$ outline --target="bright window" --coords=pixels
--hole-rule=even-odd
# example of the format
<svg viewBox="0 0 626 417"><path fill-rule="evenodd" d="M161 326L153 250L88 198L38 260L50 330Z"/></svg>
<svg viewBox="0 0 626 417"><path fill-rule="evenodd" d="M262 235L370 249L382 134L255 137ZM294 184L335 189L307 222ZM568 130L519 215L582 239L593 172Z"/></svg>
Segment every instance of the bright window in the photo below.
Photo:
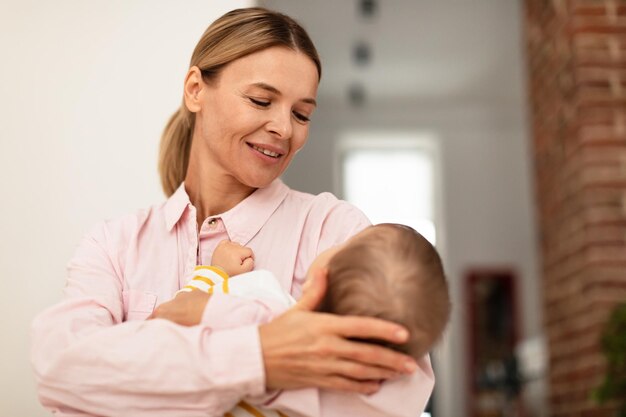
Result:
<svg viewBox="0 0 626 417"><path fill-rule="evenodd" d="M437 159L436 143L432 137L420 135L376 134L367 134L349 134L339 142L338 151L339 194L345 199L360 208L374 224L388 222L405 224L414 228L435 245L437 238L437 209L436 205Z"/></svg>

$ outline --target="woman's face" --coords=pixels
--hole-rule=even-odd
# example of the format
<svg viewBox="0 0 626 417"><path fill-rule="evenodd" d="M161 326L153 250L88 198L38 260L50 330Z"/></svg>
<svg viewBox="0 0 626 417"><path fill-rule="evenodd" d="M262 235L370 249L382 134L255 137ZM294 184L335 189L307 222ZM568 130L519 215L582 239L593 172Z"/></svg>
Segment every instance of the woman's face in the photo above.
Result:
<svg viewBox="0 0 626 417"><path fill-rule="evenodd" d="M203 84L199 94L200 109L196 113L196 123L193 141L202 140L201 164L210 164L205 168L213 174L218 173L231 177L244 186L257 188L266 186L284 172L294 155L306 144L309 128L309 121L316 106L315 101L318 84L318 72L312 60L302 53L282 47L272 47L236 60L224 67L216 80Z"/></svg>

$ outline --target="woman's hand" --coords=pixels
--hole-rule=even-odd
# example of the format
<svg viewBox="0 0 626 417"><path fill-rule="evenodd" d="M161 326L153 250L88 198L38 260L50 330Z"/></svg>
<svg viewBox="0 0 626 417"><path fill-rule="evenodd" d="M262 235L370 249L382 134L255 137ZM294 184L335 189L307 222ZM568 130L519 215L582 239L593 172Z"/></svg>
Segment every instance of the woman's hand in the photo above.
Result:
<svg viewBox="0 0 626 417"><path fill-rule="evenodd" d="M376 345L348 340L348 338L375 338L397 343L404 343L408 337L407 330L396 324L378 319L352 316L343 316L314 312L315 307L319 304L326 290L326 270L320 269L313 272L313 279L305 284L305 291L299 302L292 308L269 323L260 326L259 330L266 373L266 385L268 389L293 389L305 387L315 387L362 393L372 393L378 390L382 381L404 373L410 373L416 369L416 363L411 357Z"/></svg>
<svg viewBox="0 0 626 417"><path fill-rule="evenodd" d="M175 298L171 300L159 305L147 319L159 318L169 320L180 325L187 326L198 325L201 321L204 310L209 299L210 295L206 292L197 290L198 291L182 292L178 293Z"/></svg>

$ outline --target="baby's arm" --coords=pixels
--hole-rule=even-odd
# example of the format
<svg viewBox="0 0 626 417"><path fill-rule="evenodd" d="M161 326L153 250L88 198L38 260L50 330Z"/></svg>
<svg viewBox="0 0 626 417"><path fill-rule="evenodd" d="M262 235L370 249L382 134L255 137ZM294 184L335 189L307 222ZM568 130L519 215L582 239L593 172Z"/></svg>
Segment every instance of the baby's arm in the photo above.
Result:
<svg viewBox="0 0 626 417"><path fill-rule="evenodd" d="M214 290L211 287L217 283L221 283L229 279L230 277L252 271L254 267L254 255L251 249L243 246L235 242L224 240L219 242L212 255L211 266L200 266L196 267L193 274L190 279L184 287L176 293L175 297L178 297L181 293L190 292L194 290L201 290L212 295ZM203 274L198 273L199 268L205 270ZM198 275L208 275L204 277Z"/></svg>

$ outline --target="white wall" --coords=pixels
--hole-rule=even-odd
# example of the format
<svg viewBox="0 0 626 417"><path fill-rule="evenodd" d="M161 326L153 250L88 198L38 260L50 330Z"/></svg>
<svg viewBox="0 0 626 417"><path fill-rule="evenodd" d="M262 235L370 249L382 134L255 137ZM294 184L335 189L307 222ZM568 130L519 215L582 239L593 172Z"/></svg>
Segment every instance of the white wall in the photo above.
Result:
<svg viewBox="0 0 626 417"><path fill-rule="evenodd" d="M0 67L0 155L2 202L0 221L0 304L3 336L0 375L0 416L31 417L49 415L38 405L28 356L30 323L35 314L60 299L65 276L64 267L81 235L94 222L158 202L163 199L156 171L156 160L159 137L166 120L179 104L182 96L182 82L194 46L208 24L227 10L254 4L251 0L210 1L142 0L60 0L54 1L0 0L0 47L2 63Z"/></svg>

